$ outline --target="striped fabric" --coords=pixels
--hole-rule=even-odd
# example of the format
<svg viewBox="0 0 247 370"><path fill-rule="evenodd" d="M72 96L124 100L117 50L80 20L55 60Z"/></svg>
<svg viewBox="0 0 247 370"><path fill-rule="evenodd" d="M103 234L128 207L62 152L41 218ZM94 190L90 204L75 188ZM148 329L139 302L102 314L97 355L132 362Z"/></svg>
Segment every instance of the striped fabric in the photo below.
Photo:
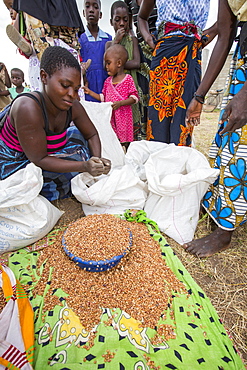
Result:
<svg viewBox="0 0 247 370"><path fill-rule="evenodd" d="M16 151L23 152L23 150L19 142L15 128L14 128L10 122L10 117L8 116L2 129L0 133L0 139L2 139L11 149L15 149Z"/></svg>
<svg viewBox="0 0 247 370"><path fill-rule="evenodd" d="M0 328L0 368L18 370L31 370L33 362L34 340L33 310L25 293L22 287L15 277L11 269L4 265L0 265L0 287L2 288L6 302L6 304L0 314L0 320L1 324Z"/></svg>
<svg viewBox="0 0 247 370"><path fill-rule="evenodd" d="M10 117L7 117L7 119L0 133L0 139L2 139L8 147L15 150L19 152L23 152L23 150L18 139L17 134L15 129L10 122ZM52 133L50 130L49 133L46 137L47 141L47 152L49 153L53 153L58 151L64 148L67 142L66 136L67 132L67 130L65 130L61 133Z"/></svg>
<svg viewBox="0 0 247 370"><path fill-rule="evenodd" d="M20 368L20 369L24 367L24 365L28 363L25 352L20 352L15 346L11 345L10 345L5 352L5 353L2 354L2 358L4 359L18 368Z"/></svg>
<svg viewBox="0 0 247 370"><path fill-rule="evenodd" d="M61 133L57 134L57 133L50 134L46 136L47 142L47 152L49 153L53 153L58 151L64 148L67 142L66 136L67 132L67 130L66 130Z"/></svg>

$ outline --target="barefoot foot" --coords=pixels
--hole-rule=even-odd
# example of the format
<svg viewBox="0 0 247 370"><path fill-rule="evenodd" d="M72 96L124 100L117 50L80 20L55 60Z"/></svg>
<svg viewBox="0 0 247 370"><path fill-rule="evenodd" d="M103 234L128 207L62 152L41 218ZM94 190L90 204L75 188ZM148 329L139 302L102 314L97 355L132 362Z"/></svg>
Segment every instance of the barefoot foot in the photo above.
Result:
<svg viewBox="0 0 247 370"><path fill-rule="evenodd" d="M214 232L207 236L200 239L197 239L185 244L182 246L187 252L195 255L198 257L202 258L211 256L216 253L222 251L226 249L230 246L231 239L233 231L227 231L222 229L218 227Z"/></svg>

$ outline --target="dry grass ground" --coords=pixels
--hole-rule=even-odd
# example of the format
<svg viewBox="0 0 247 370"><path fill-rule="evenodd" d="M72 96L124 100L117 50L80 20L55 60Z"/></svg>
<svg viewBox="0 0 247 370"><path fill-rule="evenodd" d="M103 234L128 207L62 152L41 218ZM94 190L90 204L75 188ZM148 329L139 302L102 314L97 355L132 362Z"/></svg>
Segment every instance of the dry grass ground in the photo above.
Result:
<svg viewBox="0 0 247 370"><path fill-rule="evenodd" d="M199 259L185 252L180 245L168 237L167 240L179 257L184 265L198 284L199 284L209 297L224 325L232 337L237 348L246 364L247 364L247 280L246 276L247 266L246 234L247 230L247 224L235 231L232 241L231 247L227 250L207 259ZM218 111L211 113L203 113L200 126L196 127L195 132L195 145L197 149L206 155L217 128ZM64 201L54 202L56 206L66 212L59 221L59 225L65 225L83 215L81 208L81 204L72 198ZM199 238L210 233L213 227L214 227L208 216L203 216L200 220L196 231L195 238Z"/></svg>

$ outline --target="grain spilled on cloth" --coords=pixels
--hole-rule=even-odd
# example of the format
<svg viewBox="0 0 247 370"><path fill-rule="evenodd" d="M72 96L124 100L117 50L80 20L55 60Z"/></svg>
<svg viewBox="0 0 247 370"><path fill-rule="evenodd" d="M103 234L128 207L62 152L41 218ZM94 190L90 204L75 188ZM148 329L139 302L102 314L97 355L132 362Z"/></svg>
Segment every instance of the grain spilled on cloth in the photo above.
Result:
<svg viewBox="0 0 247 370"><path fill-rule="evenodd" d="M34 294L43 294L49 274L50 268L54 267L49 292L46 296L44 311L52 309L55 304L61 304L56 296L52 294L53 290L60 288L68 294L67 303L79 317L83 326L89 331L99 323L103 308L119 308L123 310L135 319L140 321L144 327L155 328L160 317L164 314L168 304L172 302L172 296L174 292L188 294L185 285L181 283L162 258L159 243L153 240L145 225L123 220L124 225L127 224L133 235L133 243L130 251L120 262L116 267L104 272L93 272L85 271L76 265L64 252L62 246L62 239L63 231L58 235L55 243L42 250L38 262L38 268L46 261L40 282L34 290ZM167 339L173 335L164 327L160 327L161 335L166 335ZM115 237L117 243L118 235Z"/></svg>

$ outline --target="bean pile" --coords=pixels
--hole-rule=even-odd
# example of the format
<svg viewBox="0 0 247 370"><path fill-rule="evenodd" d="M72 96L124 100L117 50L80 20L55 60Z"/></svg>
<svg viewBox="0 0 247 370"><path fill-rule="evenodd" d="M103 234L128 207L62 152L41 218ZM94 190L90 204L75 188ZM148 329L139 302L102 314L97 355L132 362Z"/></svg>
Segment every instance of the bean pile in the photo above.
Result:
<svg viewBox="0 0 247 370"><path fill-rule="evenodd" d="M102 312L101 308L120 308L139 321L146 327L155 328L160 317L172 302L172 293L177 292L187 293L185 286L177 278L162 258L159 243L153 240L145 225L133 222L121 221L126 228L126 222L133 235L133 243L130 251L115 268L107 271L94 273L83 270L67 257L63 250L61 241L63 232L57 236L56 242L42 250L38 262L38 267L45 262L42 278L32 293L43 295L50 269L54 267L49 292L45 297L44 311L52 309L55 304L62 304L52 293L54 289L60 288L69 295L66 299L67 303L79 317L83 326L90 331L99 321ZM167 333L166 340L174 337L174 331L162 329L162 334Z"/></svg>
<svg viewBox="0 0 247 370"><path fill-rule="evenodd" d="M94 261L104 261L123 254L128 248L130 243L130 235L128 229L128 222L109 214L103 214L99 215L95 214L96 215L90 215L79 219L72 224L68 228L65 235L66 248L77 257L78 257L85 261L93 260Z"/></svg>

